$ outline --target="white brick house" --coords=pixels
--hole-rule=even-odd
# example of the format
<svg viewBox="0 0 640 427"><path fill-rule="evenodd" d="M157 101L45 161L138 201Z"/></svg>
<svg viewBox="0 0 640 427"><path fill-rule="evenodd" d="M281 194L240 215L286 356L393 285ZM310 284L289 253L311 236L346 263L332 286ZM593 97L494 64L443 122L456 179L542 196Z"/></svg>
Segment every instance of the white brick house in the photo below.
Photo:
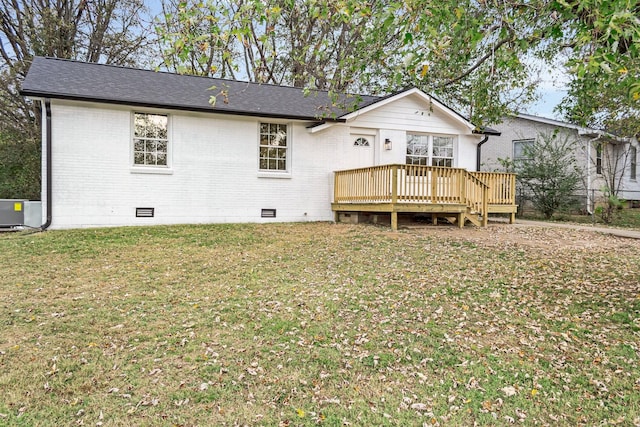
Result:
<svg viewBox="0 0 640 427"><path fill-rule="evenodd" d="M291 221L332 221L333 172L337 170L393 163L406 163L408 137L419 137L424 142L426 163L475 170L477 145L486 136L478 133L470 122L435 99L416 89L410 89L385 97L346 97L336 102L322 91L305 96L301 89L179 75L49 58L35 57L22 88L22 94L41 104L43 113L43 218L48 218L44 228L67 228L156 224ZM221 92L214 107L209 104L210 95Z"/></svg>

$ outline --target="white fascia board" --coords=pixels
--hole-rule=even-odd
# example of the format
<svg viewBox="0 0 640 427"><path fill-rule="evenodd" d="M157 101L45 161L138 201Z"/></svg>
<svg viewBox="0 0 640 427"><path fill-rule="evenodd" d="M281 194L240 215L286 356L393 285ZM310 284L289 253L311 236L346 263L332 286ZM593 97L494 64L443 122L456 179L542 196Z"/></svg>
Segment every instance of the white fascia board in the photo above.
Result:
<svg viewBox="0 0 640 427"><path fill-rule="evenodd" d="M430 103L446 114L472 131L476 128L473 124L455 112L450 108L440 102L417 88L413 88L399 93L390 97L386 98L360 109L342 116L340 118L348 121L356 118L361 115L378 108L396 101L397 100L414 94L420 96L425 102Z"/></svg>

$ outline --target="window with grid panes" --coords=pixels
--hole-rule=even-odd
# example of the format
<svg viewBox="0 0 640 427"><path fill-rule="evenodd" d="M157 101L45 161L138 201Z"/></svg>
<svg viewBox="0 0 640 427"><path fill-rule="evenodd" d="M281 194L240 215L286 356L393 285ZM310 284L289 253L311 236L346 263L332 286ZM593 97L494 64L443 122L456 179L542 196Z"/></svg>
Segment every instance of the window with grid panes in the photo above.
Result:
<svg viewBox="0 0 640 427"><path fill-rule="evenodd" d="M168 132L168 116L166 115L143 113L134 113L133 155L133 162L134 166L153 166L168 167L168 151L169 147Z"/></svg>
<svg viewBox="0 0 640 427"><path fill-rule="evenodd" d="M431 166L439 166L452 167L454 154L453 139L452 137L433 136L432 159Z"/></svg>
<svg viewBox="0 0 640 427"><path fill-rule="evenodd" d="M414 134L407 134L406 164L412 165L453 167L454 163L454 137L448 136L441 136Z"/></svg>
<svg viewBox="0 0 640 427"><path fill-rule="evenodd" d="M288 144L287 124L265 123L260 123L259 150L259 169L266 171L281 171L283 172L288 170L287 160L289 147Z"/></svg>
<svg viewBox="0 0 640 427"><path fill-rule="evenodd" d="M425 166L429 165L429 135L421 135L407 134L406 164L413 165L420 165Z"/></svg>

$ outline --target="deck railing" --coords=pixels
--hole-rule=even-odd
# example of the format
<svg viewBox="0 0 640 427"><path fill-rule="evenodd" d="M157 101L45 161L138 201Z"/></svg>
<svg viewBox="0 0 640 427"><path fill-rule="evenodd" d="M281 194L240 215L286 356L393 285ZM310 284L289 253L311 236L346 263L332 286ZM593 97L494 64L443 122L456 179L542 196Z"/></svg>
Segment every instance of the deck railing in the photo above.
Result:
<svg viewBox="0 0 640 427"><path fill-rule="evenodd" d="M488 203L496 205L514 205L516 197L516 174L512 173L486 172L469 172L488 185L489 189Z"/></svg>
<svg viewBox="0 0 640 427"><path fill-rule="evenodd" d="M483 172L469 172L464 169L443 167L394 164L339 171L335 172L334 203L424 203L439 204L454 203L467 205L471 210L482 214L487 212L487 204L515 204L515 174Z"/></svg>

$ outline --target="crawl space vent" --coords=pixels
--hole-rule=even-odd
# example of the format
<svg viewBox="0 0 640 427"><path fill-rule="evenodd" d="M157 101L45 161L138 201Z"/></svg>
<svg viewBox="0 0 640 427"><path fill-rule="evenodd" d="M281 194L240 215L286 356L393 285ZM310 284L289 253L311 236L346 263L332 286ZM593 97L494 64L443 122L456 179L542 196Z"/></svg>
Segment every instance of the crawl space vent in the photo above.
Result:
<svg viewBox="0 0 640 427"><path fill-rule="evenodd" d="M266 218L275 218L276 216L276 209L262 209L261 212L261 217Z"/></svg>
<svg viewBox="0 0 640 427"><path fill-rule="evenodd" d="M145 218L150 218L154 217L154 208L145 208L139 207L141 208L136 208L136 217Z"/></svg>

